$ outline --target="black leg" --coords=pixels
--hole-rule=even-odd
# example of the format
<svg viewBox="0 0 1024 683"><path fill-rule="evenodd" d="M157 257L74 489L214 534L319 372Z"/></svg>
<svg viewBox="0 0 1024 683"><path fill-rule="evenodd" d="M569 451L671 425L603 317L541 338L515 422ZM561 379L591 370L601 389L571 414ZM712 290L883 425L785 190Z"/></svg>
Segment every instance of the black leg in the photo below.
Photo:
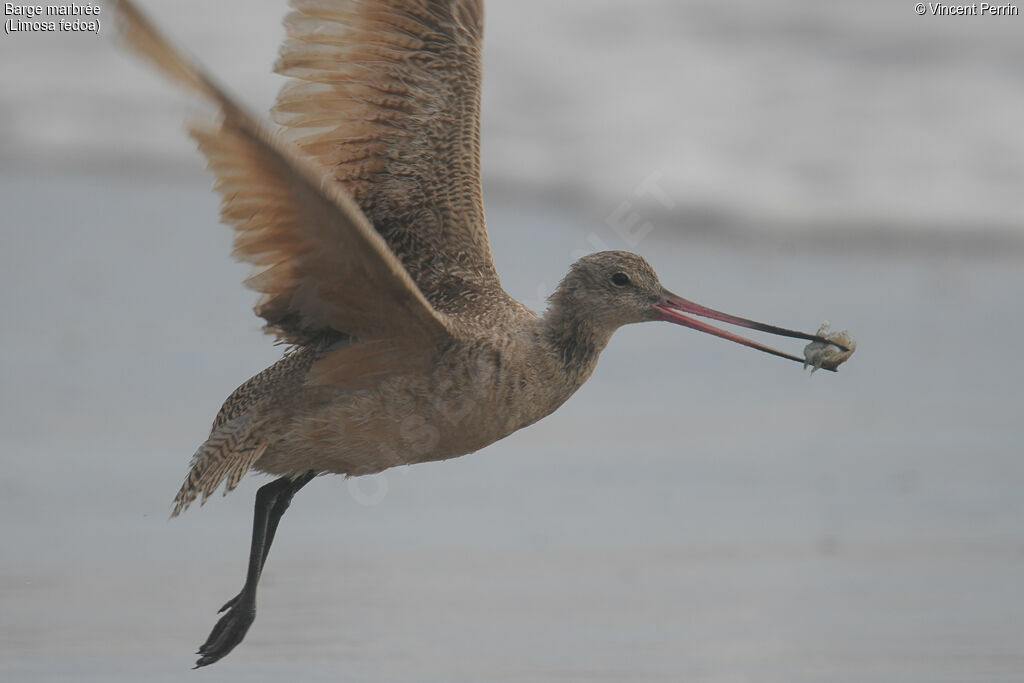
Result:
<svg viewBox="0 0 1024 683"><path fill-rule="evenodd" d="M257 585L281 517L287 509L295 493L316 476L316 472L310 471L296 478L282 477L261 487L257 493L254 508L254 517L251 546L246 581L241 592L221 608L220 612L226 612L219 620L206 641L197 652L201 656L196 664L196 668L212 664L226 655L242 641L255 618L256 606L255 602Z"/></svg>
<svg viewBox="0 0 1024 683"><path fill-rule="evenodd" d="M263 539L263 547L259 571L261 575L281 517L288 508L293 495L316 476L316 471L310 471L290 481L292 484L290 492L280 493L273 501ZM243 596L244 591L233 597L218 610L218 614L223 613L234 605ZM255 551L256 527L258 522L254 519L253 547L250 554L250 564ZM259 514L260 501L257 497L257 514ZM262 488L268 487L282 480L277 480Z"/></svg>

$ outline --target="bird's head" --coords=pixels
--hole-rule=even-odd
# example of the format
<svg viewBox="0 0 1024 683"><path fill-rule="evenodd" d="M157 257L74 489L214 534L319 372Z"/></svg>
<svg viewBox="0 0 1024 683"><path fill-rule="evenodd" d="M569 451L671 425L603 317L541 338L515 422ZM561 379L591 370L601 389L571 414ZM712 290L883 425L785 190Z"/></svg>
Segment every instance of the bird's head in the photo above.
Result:
<svg viewBox="0 0 1024 683"><path fill-rule="evenodd" d="M661 298L663 289L655 272L645 259L633 253L621 251L605 251L585 256L574 263L569 272L551 298L552 307L563 307L588 320L596 327L614 330L622 325L658 319L654 306Z"/></svg>
<svg viewBox="0 0 1024 683"><path fill-rule="evenodd" d="M632 323L660 320L682 325L775 355L803 363L804 359L766 346L691 317L698 316L773 334L835 344L819 336L769 325L727 314L695 304L665 289L650 264L637 254L621 251L605 251L588 255L576 261L550 300L549 315L586 321L597 331L609 336L618 327Z"/></svg>

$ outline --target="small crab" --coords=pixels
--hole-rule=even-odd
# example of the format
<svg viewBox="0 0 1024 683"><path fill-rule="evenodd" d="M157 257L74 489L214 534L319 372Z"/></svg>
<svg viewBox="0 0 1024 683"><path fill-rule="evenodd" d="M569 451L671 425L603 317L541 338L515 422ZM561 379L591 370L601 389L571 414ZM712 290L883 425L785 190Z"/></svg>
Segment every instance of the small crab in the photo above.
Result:
<svg viewBox="0 0 1024 683"><path fill-rule="evenodd" d="M804 369L812 365L811 374L821 368L837 372L838 366L851 357L856 348L856 342L847 330L839 332L829 332L830 326L829 321L824 321L818 330L816 335L827 339L829 343L815 341L807 345L804 350Z"/></svg>

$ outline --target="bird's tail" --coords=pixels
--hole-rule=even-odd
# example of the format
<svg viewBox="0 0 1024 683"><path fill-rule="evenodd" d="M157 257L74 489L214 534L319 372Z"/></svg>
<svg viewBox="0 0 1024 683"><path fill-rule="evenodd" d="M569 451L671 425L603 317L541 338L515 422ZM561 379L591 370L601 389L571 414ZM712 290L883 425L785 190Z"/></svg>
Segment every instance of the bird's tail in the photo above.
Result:
<svg viewBox="0 0 1024 683"><path fill-rule="evenodd" d="M263 435L262 422L254 419L252 415L244 413L218 425L192 458L190 472L175 497L171 517L177 516L201 495L200 505L225 481L225 494L235 488L243 476L265 451L269 444Z"/></svg>

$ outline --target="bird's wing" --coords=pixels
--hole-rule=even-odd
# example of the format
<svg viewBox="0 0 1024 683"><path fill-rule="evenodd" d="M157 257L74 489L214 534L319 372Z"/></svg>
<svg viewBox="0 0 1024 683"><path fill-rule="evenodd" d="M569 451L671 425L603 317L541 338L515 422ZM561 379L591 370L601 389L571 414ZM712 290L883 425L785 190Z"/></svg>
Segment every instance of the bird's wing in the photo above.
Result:
<svg viewBox="0 0 1024 683"><path fill-rule="evenodd" d="M121 18L123 40L168 75L204 95L221 109L220 123L195 125L191 129L216 176L215 188L222 194L222 219L235 228L234 254L257 267L247 284L263 294L255 311L267 320L268 328L288 343L309 343L341 333L357 337L371 348L417 347L424 349L448 337L447 319L432 307L352 199L313 162L239 107L194 64L174 49L128 0L113 3Z"/></svg>
<svg viewBox="0 0 1024 683"><path fill-rule="evenodd" d="M442 310L448 310L452 292L471 292L497 284L483 213L479 161L479 111L483 9L481 0L289 0L293 9L284 21L288 34L275 69L291 79L279 94L271 115L304 152L330 169L331 177L349 192L404 265L427 299Z"/></svg>

